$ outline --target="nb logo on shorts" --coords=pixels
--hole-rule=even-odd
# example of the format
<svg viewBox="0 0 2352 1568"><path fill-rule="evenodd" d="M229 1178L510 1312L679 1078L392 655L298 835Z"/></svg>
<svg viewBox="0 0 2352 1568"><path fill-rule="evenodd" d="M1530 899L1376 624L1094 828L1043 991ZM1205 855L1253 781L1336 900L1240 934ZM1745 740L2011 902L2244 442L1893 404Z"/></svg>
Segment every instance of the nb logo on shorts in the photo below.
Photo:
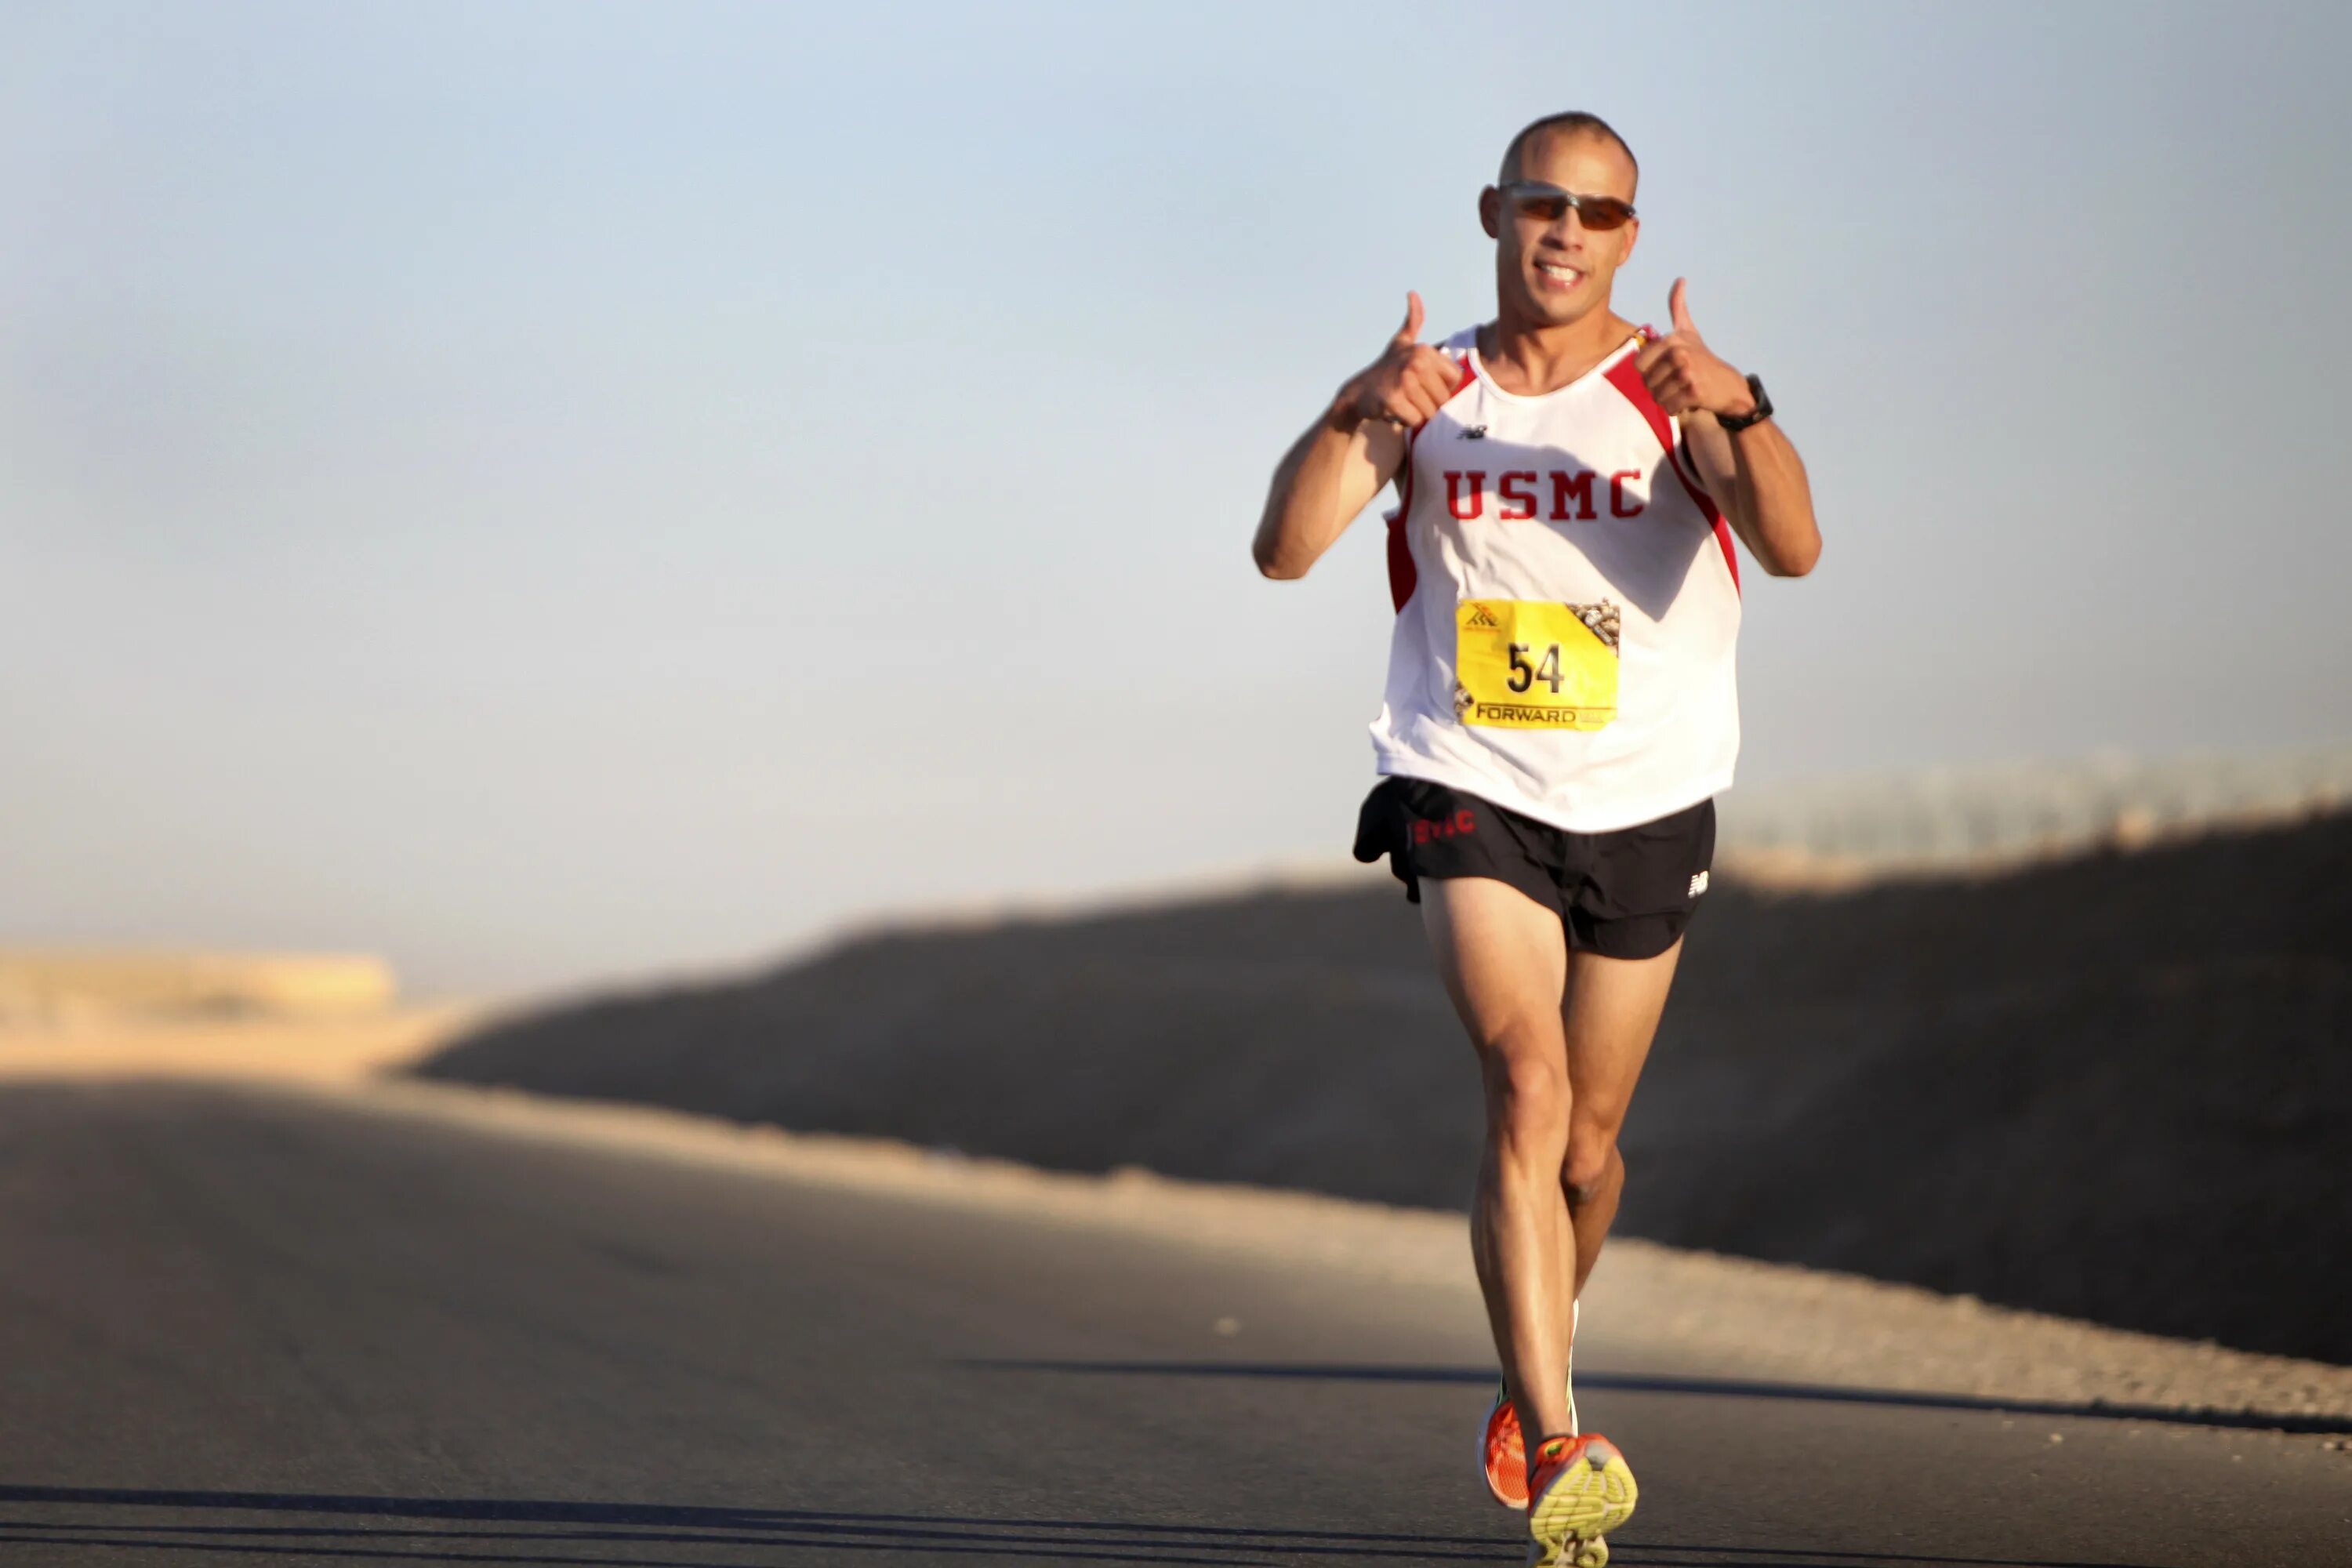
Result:
<svg viewBox="0 0 2352 1568"><path fill-rule="evenodd" d="M1691 878L1688 888L1688 896L1695 898L1705 893L1709 886L1709 870L1701 870Z"/></svg>

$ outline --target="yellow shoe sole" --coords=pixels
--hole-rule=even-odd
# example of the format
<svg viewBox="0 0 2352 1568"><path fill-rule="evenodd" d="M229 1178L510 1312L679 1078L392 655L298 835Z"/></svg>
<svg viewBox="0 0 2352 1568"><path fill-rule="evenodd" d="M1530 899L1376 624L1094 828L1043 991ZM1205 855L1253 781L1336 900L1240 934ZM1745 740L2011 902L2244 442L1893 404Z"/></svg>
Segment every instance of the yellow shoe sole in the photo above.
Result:
<svg viewBox="0 0 2352 1568"><path fill-rule="evenodd" d="M1596 1538L1576 1550L1574 1557L1546 1557L1545 1549L1539 1545L1531 1545L1528 1561L1530 1568L1548 1562L1559 1568L1605 1568L1609 1559L1609 1549L1605 1539Z"/></svg>
<svg viewBox="0 0 2352 1568"><path fill-rule="evenodd" d="M1634 1514L1639 1491L1629 1465L1612 1444L1593 1438L1583 1456L1559 1475L1535 1502L1528 1522L1535 1549L1529 1560L1534 1568L1604 1568L1609 1550L1602 1537L1621 1528Z"/></svg>

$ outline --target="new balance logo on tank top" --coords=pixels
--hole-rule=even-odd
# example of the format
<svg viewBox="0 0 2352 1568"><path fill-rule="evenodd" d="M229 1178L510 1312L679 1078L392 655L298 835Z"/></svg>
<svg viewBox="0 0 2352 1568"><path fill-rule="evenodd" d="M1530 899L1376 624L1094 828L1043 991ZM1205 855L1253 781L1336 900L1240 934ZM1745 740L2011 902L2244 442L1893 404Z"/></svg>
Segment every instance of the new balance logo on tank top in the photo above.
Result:
<svg viewBox="0 0 2352 1568"><path fill-rule="evenodd" d="M1505 393L1483 371L1471 328L1440 345L1463 366L1457 391L1409 441L1400 508L1390 515L1389 562L1396 616L1384 706L1371 728L1380 773L1448 784L1570 832L1604 833L1651 821L1697 804L1730 785L1739 742L1734 655L1741 606L1730 532L1677 448L1681 432L1649 395L1633 361L1641 342L1630 341L1575 383L1538 397Z"/></svg>

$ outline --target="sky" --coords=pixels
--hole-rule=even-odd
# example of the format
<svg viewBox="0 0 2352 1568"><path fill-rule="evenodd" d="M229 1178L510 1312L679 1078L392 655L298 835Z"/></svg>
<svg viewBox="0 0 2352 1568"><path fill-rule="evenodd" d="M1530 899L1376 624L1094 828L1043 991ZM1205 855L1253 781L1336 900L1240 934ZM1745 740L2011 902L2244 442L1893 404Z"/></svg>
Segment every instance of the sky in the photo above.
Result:
<svg viewBox="0 0 2352 1568"><path fill-rule="evenodd" d="M2148 5L799 5L0 3L0 940L377 951L423 995L524 992L756 961L869 921L1339 858L1366 786L1390 619L1376 516L1297 584L1259 580L1246 552L1273 462L1344 378L1380 352L1418 289L1434 336L1492 314L1492 258L1474 203L1512 132L1561 108L1601 112L1641 156L1643 236L1616 288L1621 313L1662 323L1676 276L1711 347L1763 379L1810 468L1827 550L1807 580L1746 579L1742 786L1969 762L2299 748L2352 740L2352 659L2343 648L2352 204L2345 8Z"/></svg>

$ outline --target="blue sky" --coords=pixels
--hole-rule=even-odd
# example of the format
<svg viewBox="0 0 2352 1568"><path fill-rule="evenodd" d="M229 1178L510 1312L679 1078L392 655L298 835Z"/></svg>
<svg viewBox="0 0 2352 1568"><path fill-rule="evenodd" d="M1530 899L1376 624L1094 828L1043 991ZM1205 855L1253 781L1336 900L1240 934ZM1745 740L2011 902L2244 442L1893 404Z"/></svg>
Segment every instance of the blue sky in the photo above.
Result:
<svg viewBox="0 0 2352 1568"><path fill-rule="evenodd" d="M184 942L382 950L424 991L501 990L760 955L876 913L1129 885L1342 853L1368 764L1389 620L1376 528L1361 524L1303 584L1259 582L1245 552L1271 462L1341 378L1377 351L1418 288L1438 333L1489 312L1492 273L1472 203L1512 130L1565 106L1606 114L1642 156L1644 229L1619 308L1657 321L1677 274L1717 349L1764 377L1812 469L1828 552L1811 580L1750 583L1742 658L1748 784L1970 760L2286 748L2352 738L2352 665L2340 647L2349 459L2337 421L2352 325L2337 279L2352 243L2352 108L2331 74L2352 40L2340 9L2154 5L837 6L7 4L0 26L0 940Z"/></svg>

